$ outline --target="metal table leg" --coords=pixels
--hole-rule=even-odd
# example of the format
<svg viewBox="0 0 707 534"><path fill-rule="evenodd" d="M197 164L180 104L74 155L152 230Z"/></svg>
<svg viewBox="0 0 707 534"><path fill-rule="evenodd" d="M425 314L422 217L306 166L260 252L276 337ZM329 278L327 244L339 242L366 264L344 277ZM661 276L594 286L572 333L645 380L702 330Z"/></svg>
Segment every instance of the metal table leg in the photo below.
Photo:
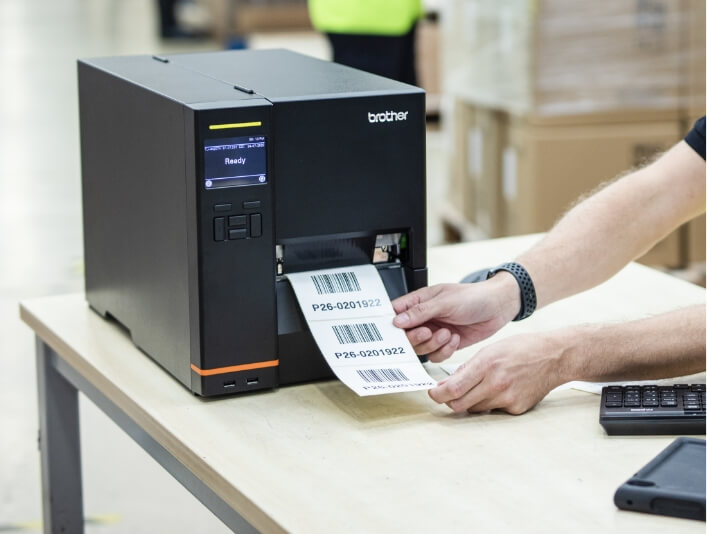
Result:
<svg viewBox="0 0 707 534"><path fill-rule="evenodd" d="M37 336L36 344L40 421L40 434L44 527L44 533L84 533L80 453L78 395L79 390L97 406L230 529L241 534L256 534L258 531L211 489L149 435L123 411L67 363Z"/></svg>
<svg viewBox="0 0 707 534"><path fill-rule="evenodd" d="M53 360L57 357L55 352L37 336L36 343L39 415L43 513L44 533L84 533L78 402L78 390L56 370Z"/></svg>

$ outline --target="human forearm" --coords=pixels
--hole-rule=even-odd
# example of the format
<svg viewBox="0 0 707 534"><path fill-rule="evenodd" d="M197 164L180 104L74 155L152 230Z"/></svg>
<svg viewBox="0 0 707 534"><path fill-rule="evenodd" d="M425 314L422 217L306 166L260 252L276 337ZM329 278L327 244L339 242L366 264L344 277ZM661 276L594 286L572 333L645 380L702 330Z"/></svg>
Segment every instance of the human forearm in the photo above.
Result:
<svg viewBox="0 0 707 534"><path fill-rule="evenodd" d="M607 381L633 379L653 379L688 375L705 369L705 305L698 305L639 320L619 324L599 325L584 325L562 329L550 334L554 338L556 346L564 348L558 367L561 371L558 383L574 380Z"/></svg>
<svg viewBox="0 0 707 534"><path fill-rule="evenodd" d="M456 412L468 411L479 412L494 409L501 409L513 414L520 414L530 409L555 387L574 380L606 381L669 378L691 374L705 369L705 306L699 305L628 323L605 325L582 325L534 334L522 334L503 339L483 348L449 377L440 381L429 393L433 401L445 403Z"/></svg>
<svg viewBox="0 0 707 534"><path fill-rule="evenodd" d="M678 225L704 210L705 183L704 178L704 161L683 142L675 146L658 161L615 182L579 204L567 213L539 244L520 256L516 260L527 269L534 281L539 307L594 286L608 279L630 261L641 255Z"/></svg>
<svg viewBox="0 0 707 534"><path fill-rule="evenodd" d="M682 141L650 166L626 176L575 207L533 248L515 259L529 272L534 286L538 308L601 283L621 269L625 264L639 256L680 224L705 210L705 161ZM521 296L521 288L513 275L502 271L490 279L476 284L449 285L421 289L397 299L393 304L397 314L394 325L405 329L418 354L429 354L432 361L440 361L448 357L456 350L485 339L511 320L533 300L530 286L526 281Z"/></svg>
<svg viewBox="0 0 707 534"><path fill-rule="evenodd" d="M627 225L622 220L635 205L627 202L627 182L638 180L645 171L639 172L611 185L576 206L565 215L537 246L522 255L516 260L528 270L534 282L538 300L538 308L565 297L588 289L608 279L636 256L642 241L653 241L652 236L643 236L642 232L649 230L650 225ZM625 219L636 221L636 217L629 216Z"/></svg>

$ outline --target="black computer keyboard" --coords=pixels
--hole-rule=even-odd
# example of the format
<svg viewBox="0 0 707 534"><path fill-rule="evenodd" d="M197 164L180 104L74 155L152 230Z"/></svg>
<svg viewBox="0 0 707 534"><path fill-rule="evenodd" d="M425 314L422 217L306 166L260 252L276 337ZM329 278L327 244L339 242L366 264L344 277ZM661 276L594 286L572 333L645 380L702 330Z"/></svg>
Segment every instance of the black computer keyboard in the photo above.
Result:
<svg viewBox="0 0 707 534"><path fill-rule="evenodd" d="M646 385L642 386L607 386L602 389L600 417L600 423L609 435L705 434L705 384L678 384L671 386Z"/></svg>

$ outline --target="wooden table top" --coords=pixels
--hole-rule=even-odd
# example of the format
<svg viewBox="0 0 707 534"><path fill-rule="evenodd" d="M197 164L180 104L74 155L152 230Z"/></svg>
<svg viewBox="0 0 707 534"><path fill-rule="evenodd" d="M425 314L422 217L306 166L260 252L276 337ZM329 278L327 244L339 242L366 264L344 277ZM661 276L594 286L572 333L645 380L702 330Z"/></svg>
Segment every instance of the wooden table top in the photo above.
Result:
<svg viewBox="0 0 707 534"><path fill-rule="evenodd" d="M336 380L288 387L266 392L208 400L196 397L137 349L123 331L90 310L82 294L28 300L21 305L21 318L64 359L259 530L270 532L480 532L503 528L510 532L617 532L635 528L641 532L704 532L704 523L616 510L612 500L615 489L671 442L673 437L608 437L598 423L599 396L572 390L553 392L535 408L521 417L497 413L481 415L455 415L420 392L360 398ZM537 312L531 319L509 325L491 339L575 323L616 321L641 317L695 303L704 303L704 289L637 264L631 264L608 283ZM429 251L430 283L456 281L468 272L508 261L538 239L536 235L433 248ZM464 361L486 342L456 353L451 361ZM427 364L432 377L445 376L437 365Z"/></svg>

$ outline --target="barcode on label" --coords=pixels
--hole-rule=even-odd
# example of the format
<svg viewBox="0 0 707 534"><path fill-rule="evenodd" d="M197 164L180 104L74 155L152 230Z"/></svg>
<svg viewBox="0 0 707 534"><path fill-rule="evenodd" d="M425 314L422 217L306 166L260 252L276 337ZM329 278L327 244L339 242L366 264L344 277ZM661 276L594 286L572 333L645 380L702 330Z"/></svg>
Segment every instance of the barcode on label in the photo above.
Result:
<svg viewBox="0 0 707 534"><path fill-rule="evenodd" d="M341 293L356 292L361 290L358 280L354 272L342 272L338 273L315 275L310 275L318 294L328 294Z"/></svg>
<svg viewBox="0 0 707 534"><path fill-rule="evenodd" d="M410 379L399 369L369 369L367 370L357 370L358 375L366 382L406 382Z"/></svg>
<svg viewBox="0 0 707 534"><path fill-rule="evenodd" d="M362 343L367 342L383 341L382 335L374 323L358 323L360 324L340 325L333 325L332 328L337 339L340 344Z"/></svg>

